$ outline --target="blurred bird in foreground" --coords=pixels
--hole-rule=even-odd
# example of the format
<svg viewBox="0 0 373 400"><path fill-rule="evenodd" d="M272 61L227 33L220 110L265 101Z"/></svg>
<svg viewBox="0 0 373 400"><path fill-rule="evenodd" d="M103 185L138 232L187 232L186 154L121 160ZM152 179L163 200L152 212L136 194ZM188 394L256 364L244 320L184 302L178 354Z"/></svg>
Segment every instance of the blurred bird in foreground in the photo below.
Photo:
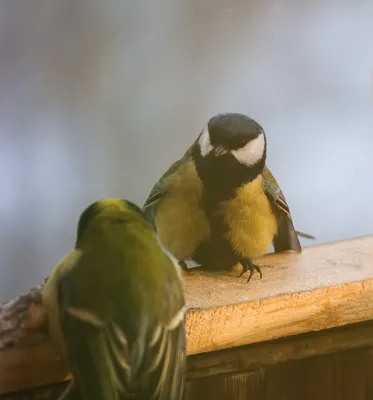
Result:
<svg viewBox="0 0 373 400"><path fill-rule="evenodd" d="M78 224L76 248L61 261L46 281L43 293L43 302L47 312L50 334L66 353L73 376L73 382L61 398L68 399L102 400L107 399L133 399L178 400L182 398L185 366L185 307L180 268L162 249L157 240L153 227L144 217L141 210L130 202L118 199L106 199L92 204L83 211Z"/></svg>
<svg viewBox="0 0 373 400"><path fill-rule="evenodd" d="M230 269L238 263L242 265L242 273L250 270L249 281L255 269L262 276L261 269L251 260L266 253L272 242L276 252L288 250L300 252L301 246L297 234L311 238L312 236L295 231L287 202L277 182L265 164L267 144L264 130L256 121L245 115L236 113L217 114L211 118L196 140L180 160L176 161L161 178L153 188L143 208L145 214L155 227L162 245L179 260L180 265L185 269L185 261L192 260L200 264L207 269L225 270Z"/></svg>

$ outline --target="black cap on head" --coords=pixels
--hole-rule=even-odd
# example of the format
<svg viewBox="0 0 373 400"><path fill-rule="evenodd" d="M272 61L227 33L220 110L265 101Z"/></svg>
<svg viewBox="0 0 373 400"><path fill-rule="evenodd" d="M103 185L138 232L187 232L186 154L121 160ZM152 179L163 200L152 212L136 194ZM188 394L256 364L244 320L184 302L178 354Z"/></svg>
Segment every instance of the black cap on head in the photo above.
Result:
<svg viewBox="0 0 373 400"><path fill-rule="evenodd" d="M251 140L255 139L261 134L263 134L263 128L253 119L244 114L236 113L226 113L222 114L219 114L211 118L208 122L207 127L209 132L210 142L212 146L220 145L230 149L237 149L242 147Z"/></svg>

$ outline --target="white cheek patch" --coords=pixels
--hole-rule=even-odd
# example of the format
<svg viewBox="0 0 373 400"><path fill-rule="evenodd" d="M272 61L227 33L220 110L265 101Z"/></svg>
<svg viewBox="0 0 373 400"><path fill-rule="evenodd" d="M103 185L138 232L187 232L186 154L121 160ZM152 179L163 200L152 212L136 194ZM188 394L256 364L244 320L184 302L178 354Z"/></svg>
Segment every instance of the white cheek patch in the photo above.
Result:
<svg viewBox="0 0 373 400"><path fill-rule="evenodd" d="M243 147L239 149L231 151L231 154L238 160L240 164L245 164L243 165L251 166L255 164L263 157L265 148L265 139L264 134L260 134L257 138L250 141Z"/></svg>
<svg viewBox="0 0 373 400"><path fill-rule="evenodd" d="M211 145L209 132L208 130L208 126L206 125L202 132L202 133L199 140L200 149L202 157L204 157L210 153L213 149L213 146Z"/></svg>

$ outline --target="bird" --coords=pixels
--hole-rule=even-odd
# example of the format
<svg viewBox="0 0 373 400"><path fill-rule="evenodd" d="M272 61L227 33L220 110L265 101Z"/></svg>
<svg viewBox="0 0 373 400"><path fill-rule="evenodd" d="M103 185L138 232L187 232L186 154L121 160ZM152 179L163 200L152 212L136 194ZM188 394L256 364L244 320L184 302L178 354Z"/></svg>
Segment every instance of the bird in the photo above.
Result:
<svg viewBox="0 0 373 400"><path fill-rule="evenodd" d="M128 399L180 400L184 389L186 352L185 321L186 309L181 270L175 259L160 245L153 227L145 218L141 208L128 200L109 198L91 203L81 214L78 223L75 249L63 258L46 280L42 294L42 301L48 316L49 333L61 352L67 357L73 376L72 382L60 399L100 400L105 399L124 400Z"/></svg>
<svg viewBox="0 0 373 400"><path fill-rule="evenodd" d="M182 158L174 162L154 186L144 204L143 209L145 216L153 225L157 232L161 244L176 258L183 269L187 269L186 261L191 260L199 264L205 269L228 270L238 264L242 265L242 274L249 271L248 283L256 270L262 278L261 268L254 263L253 259L265 254L273 243L276 252L287 251L302 252L298 236L315 237L295 231L289 207L279 185L266 165L267 141L264 130L259 123L247 115L238 113L221 113L210 118L194 142L187 150Z"/></svg>

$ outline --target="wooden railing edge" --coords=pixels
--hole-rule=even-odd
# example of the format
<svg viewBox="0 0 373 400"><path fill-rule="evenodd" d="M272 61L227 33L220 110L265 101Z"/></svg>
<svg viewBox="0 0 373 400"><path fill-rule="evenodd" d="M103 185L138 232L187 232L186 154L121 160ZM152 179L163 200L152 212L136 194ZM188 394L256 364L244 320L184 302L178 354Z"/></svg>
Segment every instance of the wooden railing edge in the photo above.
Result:
<svg viewBox="0 0 373 400"><path fill-rule="evenodd" d="M262 259L261 263L271 262L271 270L263 268L264 283L258 280L253 284L246 285L245 281L235 281L239 278L217 275L191 274L185 277L185 288L187 301L191 308L187 315L188 375L190 379L197 379L210 372L223 373L228 371L227 363L217 366L203 367L208 359L213 362L228 349L232 349L229 354L238 354L246 349L251 355L251 363L247 362L246 369L254 366L255 355L274 339L278 339L275 346L285 346L284 338L291 336L293 341L305 334L311 334L324 339L324 330L345 329L339 327L373 320L373 235L304 249L304 255L283 254L267 256ZM69 379L67 364L59 356L49 338L31 327L24 326L31 305L40 304L40 287L6 305L0 306L0 395L33 387L59 383ZM289 290L284 281L284 276L296 283L298 278L312 281L302 290ZM330 285L330 275L324 282L317 278L323 273L336 275L336 285ZM360 345L372 345L367 333L370 328L362 328L365 336ZM234 300L225 304L223 299L230 298L229 290L234 294ZM323 351L333 351L333 345L325 346ZM353 347L353 331L349 346ZM197 296L208 291L208 296ZM277 288L276 282L284 286ZM275 361L284 362L277 357Z"/></svg>

